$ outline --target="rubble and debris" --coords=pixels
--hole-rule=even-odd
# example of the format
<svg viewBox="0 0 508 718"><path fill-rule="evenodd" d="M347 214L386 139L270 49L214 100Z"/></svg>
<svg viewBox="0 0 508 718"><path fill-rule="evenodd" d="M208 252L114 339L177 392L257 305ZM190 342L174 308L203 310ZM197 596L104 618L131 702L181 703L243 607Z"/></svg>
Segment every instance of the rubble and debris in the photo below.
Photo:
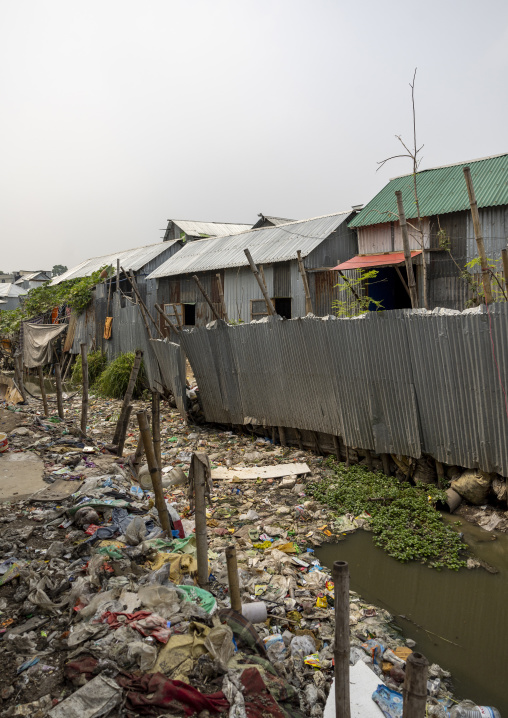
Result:
<svg viewBox="0 0 508 718"><path fill-rule="evenodd" d="M149 480L134 477L131 460L139 440L137 431L127 433L124 458L108 453L121 402L91 398L86 440L76 429L81 399L66 404L64 421L41 418L38 405L23 406L22 419L9 435L9 455L26 454L41 462L46 488L21 501L14 496L0 507L0 660L4 685L14 687L1 693L0 716L62 716L141 715L228 715L235 718L323 716L333 676L334 588L329 569L320 564L314 549L366 524L366 516L335 517L306 492L307 483L327 471L320 456L210 426L189 427L178 413L166 408L162 413L161 429L164 496L174 529L171 536L163 536ZM383 688L382 696L399 695L405 662L415 643L395 630L389 612L366 603L355 592L350 592L351 662L358 673L366 669ZM211 462L212 482L207 512L209 585L197 586L196 542L187 475L194 451L206 452ZM225 548L233 542L236 547L243 615L230 609ZM451 705L450 674L433 664L429 699Z"/></svg>

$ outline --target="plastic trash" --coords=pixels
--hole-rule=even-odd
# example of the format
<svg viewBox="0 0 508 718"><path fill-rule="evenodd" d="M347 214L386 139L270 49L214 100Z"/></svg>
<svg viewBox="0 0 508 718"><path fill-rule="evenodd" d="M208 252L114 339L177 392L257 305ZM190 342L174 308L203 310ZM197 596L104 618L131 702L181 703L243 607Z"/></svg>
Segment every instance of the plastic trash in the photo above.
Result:
<svg viewBox="0 0 508 718"><path fill-rule="evenodd" d="M215 597L209 592L196 586L178 585L177 589L180 596L184 601L194 602L204 610L208 615L212 615L215 611L217 606Z"/></svg>
<svg viewBox="0 0 508 718"><path fill-rule="evenodd" d="M403 704L403 699L402 694L389 688L384 685L379 685L372 695L372 699L379 707L386 718L402 718Z"/></svg>
<svg viewBox="0 0 508 718"><path fill-rule="evenodd" d="M295 636L292 640L290 644L290 649L292 657L297 656L303 658L306 656L316 652L316 645L314 640L311 636L307 635L300 636Z"/></svg>
<svg viewBox="0 0 508 718"><path fill-rule="evenodd" d="M146 672L151 670L154 666L157 659L157 649L155 645L151 645L141 641L128 642L128 656L129 660L135 660L137 663L141 671Z"/></svg>
<svg viewBox="0 0 508 718"><path fill-rule="evenodd" d="M144 518L137 516L132 519L124 533L126 543L132 546L135 546L142 542L146 536L147 533Z"/></svg>
<svg viewBox="0 0 508 718"><path fill-rule="evenodd" d="M274 662L284 659L287 653L287 647L281 634L272 634L263 639L268 656L271 661Z"/></svg>
<svg viewBox="0 0 508 718"><path fill-rule="evenodd" d="M98 718L106 714L119 704L122 698L122 690L113 679L101 674L94 678L56 706L48 714L49 718Z"/></svg>
<svg viewBox="0 0 508 718"><path fill-rule="evenodd" d="M451 709L450 714L450 718L501 718L501 715L496 708L488 706L478 706L470 701L462 701L461 703Z"/></svg>

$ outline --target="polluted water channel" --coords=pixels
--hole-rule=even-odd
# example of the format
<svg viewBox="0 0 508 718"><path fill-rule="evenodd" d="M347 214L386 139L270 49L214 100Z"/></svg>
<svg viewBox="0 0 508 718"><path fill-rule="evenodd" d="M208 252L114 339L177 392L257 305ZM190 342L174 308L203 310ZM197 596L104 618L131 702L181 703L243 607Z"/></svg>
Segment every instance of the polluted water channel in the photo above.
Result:
<svg viewBox="0 0 508 718"><path fill-rule="evenodd" d="M455 522L461 520L457 530L462 532L474 555L499 571L495 575L482 568L438 571L416 563L400 563L375 546L370 532L361 531L348 535L339 544L327 544L316 550L316 554L323 564L332 567L334 561L343 560L349 563L352 590L358 592L364 599L389 611L405 637L414 639L417 644L416 650L424 654L431 663L435 662L451 673L456 698L468 698L482 705L494 705L503 717L508 716L508 692L506 686L507 668L506 664L507 650L506 646L508 622L507 598L508 594L508 535L484 530L455 516L444 515L445 520Z"/></svg>

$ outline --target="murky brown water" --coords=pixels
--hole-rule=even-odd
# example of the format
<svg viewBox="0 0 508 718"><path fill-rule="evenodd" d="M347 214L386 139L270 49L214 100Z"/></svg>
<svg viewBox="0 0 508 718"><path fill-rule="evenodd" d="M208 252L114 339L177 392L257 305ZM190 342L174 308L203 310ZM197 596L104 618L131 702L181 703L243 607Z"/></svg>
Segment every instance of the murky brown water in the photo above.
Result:
<svg viewBox="0 0 508 718"><path fill-rule="evenodd" d="M390 611L406 637L412 637L417 643L417 648L432 662L437 662L446 670L451 671L456 695L462 698L469 698L481 705L494 705L504 717L508 714L508 535L489 532L462 520L458 530L464 532L465 539L477 556L498 569L500 573L493 575L482 569L438 572L418 564L401 564L373 545L371 533L358 531L337 544L329 544L316 551L317 557L330 568L335 560L344 560L349 563L352 589L361 594L363 598ZM444 515L445 519L456 521L461 519Z"/></svg>

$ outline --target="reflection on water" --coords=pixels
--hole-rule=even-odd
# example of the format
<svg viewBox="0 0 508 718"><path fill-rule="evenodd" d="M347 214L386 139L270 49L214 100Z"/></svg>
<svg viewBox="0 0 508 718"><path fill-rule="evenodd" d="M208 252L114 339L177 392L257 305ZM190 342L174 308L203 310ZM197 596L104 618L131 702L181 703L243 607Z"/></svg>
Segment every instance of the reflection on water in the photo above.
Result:
<svg viewBox="0 0 508 718"><path fill-rule="evenodd" d="M344 560L349 563L352 589L361 594L364 599L385 608L394 615L405 636L413 638L417 643L417 649L425 655L431 663L435 662L451 672L455 691L458 697L471 699L482 705L495 705L503 716L508 716L507 666L508 614L508 535L486 531L460 519L444 515L446 520L461 521L458 530L464 533L465 539L477 556L499 570L495 576L482 569L438 572L418 564L402 564L389 557L372 543L372 536L368 532L358 531L337 544L329 544L316 551L317 557L330 568L335 560Z"/></svg>
<svg viewBox="0 0 508 718"><path fill-rule="evenodd" d="M39 397L41 396L40 385L38 381L36 382L29 380L25 380L24 385L29 393ZM56 395L56 387L53 380L45 378L44 383L45 390L47 395ZM76 387L71 385L68 381L62 384L62 390L64 398L76 392Z"/></svg>

